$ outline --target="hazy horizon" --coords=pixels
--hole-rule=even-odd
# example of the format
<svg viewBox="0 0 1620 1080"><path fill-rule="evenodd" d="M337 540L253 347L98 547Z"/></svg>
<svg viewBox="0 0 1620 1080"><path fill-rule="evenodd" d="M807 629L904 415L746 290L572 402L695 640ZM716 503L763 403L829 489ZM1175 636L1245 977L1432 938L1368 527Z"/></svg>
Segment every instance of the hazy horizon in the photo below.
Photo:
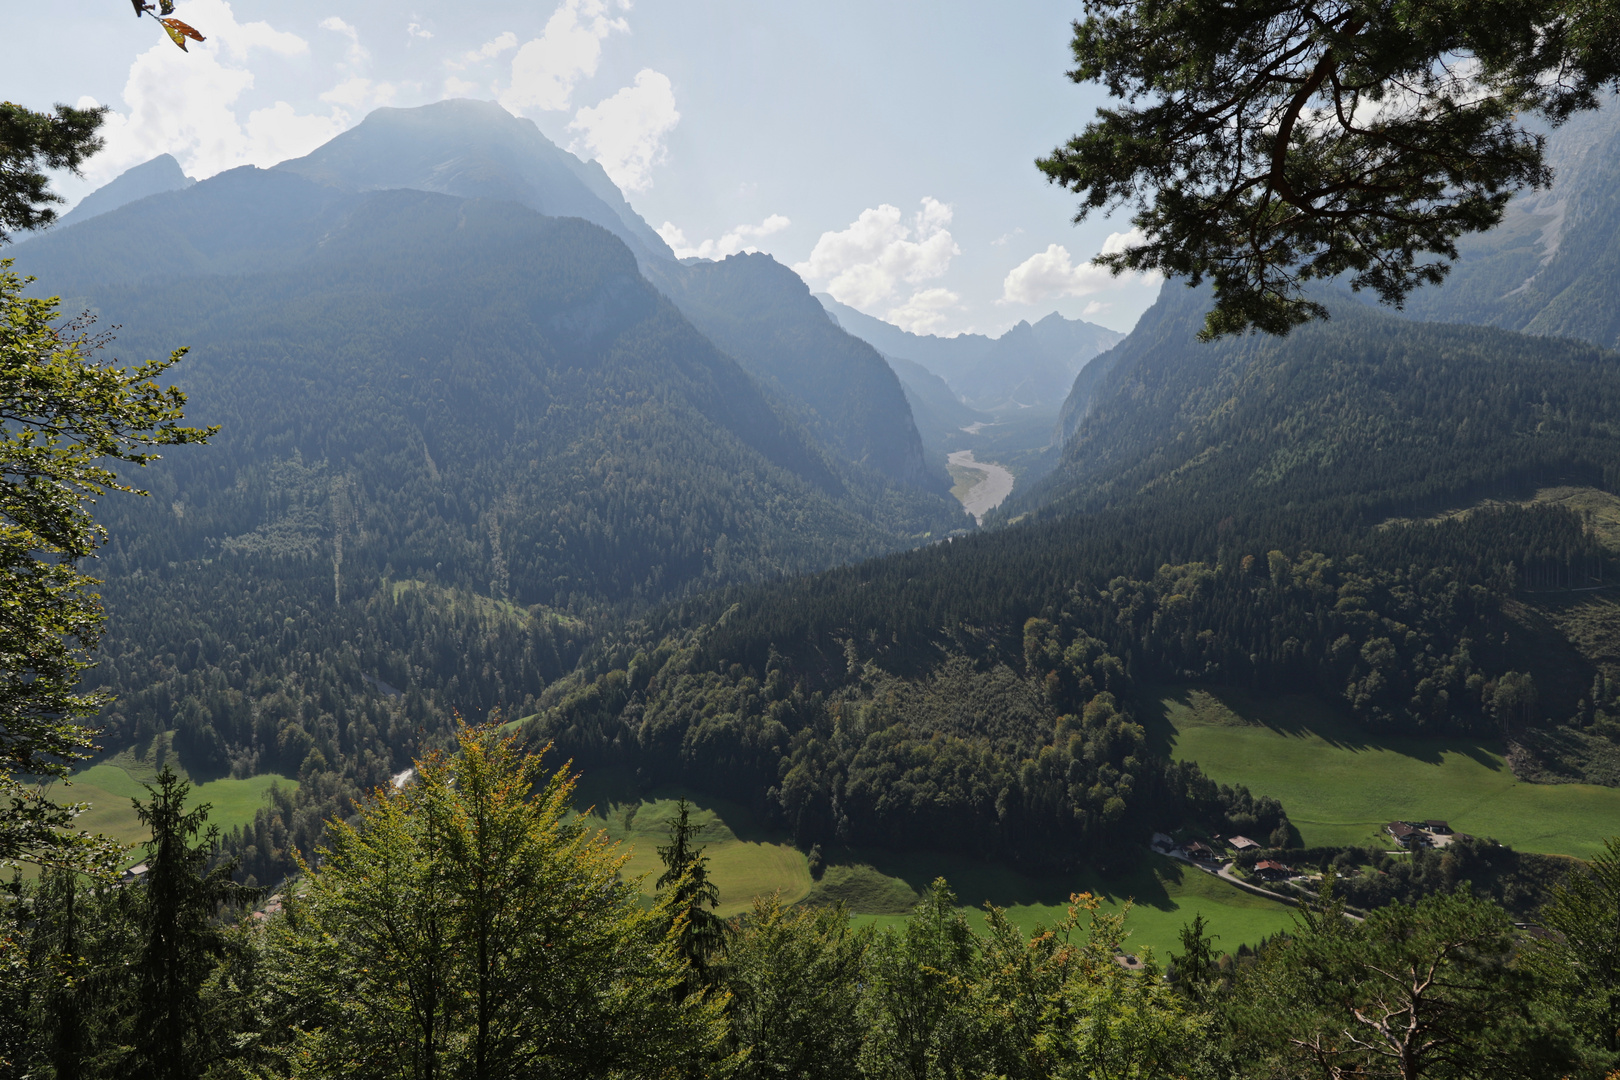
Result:
<svg viewBox="0 0 1620 1080"><path fill-rule="evenodd" d="M537 124L556 145L602 164L637 211L683 256L720 257L739 250L763 250L795 269L815 290L915 333L998 333L1053 311L1127 331L1158 292L1155 284L1114 279L1087 263L1126 222L1071 224L1073 199L1044 181L1032 161L1078 129L1103 97L1095 87L1076 87L1064 76L1072 5L1045 1L1004 12L965 5L835 4L808 11L713 3L697 9L623 0L565 0L529 8L496 0L458 8L454 21L375 2L325 5L257 0L180 0L176 12L210 38L182 54L156 30L102 0L69 0L52 8L21 11L15 42L44 40L71 23L82 62L65 65L14 46L10 59L16 99L35 108L57 102L108 104L107 148L90 163L84 180L66 177L58 187L72 202L129 168L169 152L197 179L243 164L265 166L309 152L380 106L415 106L455 96L491 100ZM974 153L963 153L962 132L976 130Z"/></svg>

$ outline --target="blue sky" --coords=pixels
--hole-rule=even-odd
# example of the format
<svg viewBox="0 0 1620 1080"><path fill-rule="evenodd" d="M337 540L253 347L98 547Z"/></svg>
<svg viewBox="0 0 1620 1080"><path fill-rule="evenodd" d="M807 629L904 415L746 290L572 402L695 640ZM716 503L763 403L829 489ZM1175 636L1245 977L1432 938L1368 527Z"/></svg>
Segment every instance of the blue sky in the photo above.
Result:
<svg viewBox="0 0 1620 1080"><path fill-rule="evenodd" d="M114 108L107 149L81 182L61 185L70 198L157 154L170 151L198 178L241 164L268 165L306 152L382 105L412 106L454 96L492 99L533 120L555 143L601 161L639 212L683 253L714 257L738 250L765 250L847 304L919 332L999 331L1054 310L1126 330L1157 293L1156 282L1113 279L1087 262L1129 223L1094 220L1074 227L1072 195L1047 185L1031 162L1082 126L1104 95L1066 79L1068 28L1080 5L1046 0L1004 5L933 0L827 0L811 5L735 0L543 0L525 5L497 0L415 6L379 0L179 0L176 13L210 38L183 55L123 0L57 0L9 10L3 96L34 106L91 99Z"/></svg>

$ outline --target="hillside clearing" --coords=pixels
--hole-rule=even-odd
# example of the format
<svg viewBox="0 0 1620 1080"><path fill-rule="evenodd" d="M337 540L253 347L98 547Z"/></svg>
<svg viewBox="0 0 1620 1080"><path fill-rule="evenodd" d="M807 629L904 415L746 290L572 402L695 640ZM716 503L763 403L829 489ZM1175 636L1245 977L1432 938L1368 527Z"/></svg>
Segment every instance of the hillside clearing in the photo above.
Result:
<svg viewBox="0 0 1620 1080"><path fill-rule="evenodd" d="M75 822L79 829L111 837L133 848L125 863L140 861L139 845L150 836L137 817L131 800L149 800L144 784L154 783L160 768L152 745L142 754L127 750L72 774L68 783L55 783L49 793L57 803L90 803L90 808ZM275 785L291 790L298 788L298 780L273 773L243 779L222 778L194 784L186 802L188 809L207 802L211 806L208 821L223 832L251 824L258 809L266 804L268 791ZM178 774L187 775L170 752L163 755Z"/></svg>

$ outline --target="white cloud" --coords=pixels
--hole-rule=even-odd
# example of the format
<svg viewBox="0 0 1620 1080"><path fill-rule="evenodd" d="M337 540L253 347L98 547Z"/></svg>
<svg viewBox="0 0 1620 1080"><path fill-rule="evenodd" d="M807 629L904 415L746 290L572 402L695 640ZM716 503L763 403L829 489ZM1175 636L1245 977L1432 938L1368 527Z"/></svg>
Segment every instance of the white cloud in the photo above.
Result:
<svg viewBox="0 0 1620 1080"><path fill-rule="evenodd" d="M1091 301L1085 307L1082 313L1082 317L1086 318L1107 312L1114 306L1112 302Z"/></svg>
<svg viewBox="0 0 1620 1080"><path fill-rule="evenodd" d="M917 291L902 305L889 309L884 317L889 323L916 334L928 334L938 332L949 320L950 314L961 308L960 296L941 286Z"/></svg>
<svg viewBox="0 0 1620 1080"><path fill-rule="evenodd" d="M284 101L254 111L243 121L237 111L237 102L254 84L254 76L243 63L258 52L287 58L308 52L308 43L300 36L276 30L266 22L238 23L227 0L193 0L183 8L183 17L208 37L184 54L164 40L138 55L132 63L122 95L125 109L109 113L103 127L107 148L90 160L86 178L95 185L162 153L173 153L190 176L205 177L243 164L267 165L308 152L347 127L350 118L338 108L326 115L301 113Z"/></svg>
<svg viewBox="0 0 1620 1080"><path fill-rule="evenodd" d="M320 95L322 101L353 110L368 110L373 107L390 105L397 99L398 89L393 84L385 82L374 82L367 78L356 76L341 83Z"/></svg>
<svg viewBox="0 0 1620 1080"><path fill-rule="evenodd" d="M857 220L841 232L823 232L808 259L792 268L808 281L825 284L825 290L841 302L863 310L893 297L900 282L915 284L944 275L959 249L947 228L953 218L951 207L932 198L923 198L922 207L907 223L898 208L888 204L863 211Z"/></svg>
<svg viewBox="0 0 1620 1080"><path fill-rule="evenodd" d="M479 85L452 75L447 77L443 84L443 96L449 98L473 97L479 90Z"/></svg>
<svg viewBox="0 0 1620 1080"><path fill-rule="evenodd" d="M1118 279L1107 269L1089 262L1074 265L1068 250L1063 245L1051 244L1045 251L1032 256L1010 271L1005 277L1001 302L1031 305L1062 297L1082 297L1113 287L1121 281L1140 281L1151 284L1158 276L1127 274ZM1140 231L1134 229L1127 233L1113 233L1104 241L1102 254L1114 254L1145 241Z"/></svg>
<svg viewBox="0 0 1620 1080"><path fill-rule="evenodd" d="M243 61L253 50L263 50L285 57L301 55L309 51L308 41L296 34L276 30L267 22L238 23L227 0L190 0L181 11L184 18L206 36L215 50L223 50L230 59Z"/></svg>
<svg viewBox="0 0 1620 1080"><path fill-rule="evenodd" d="M667 221L657 229L658 233L673 250L678 259L694 257L717 260L737 253L751 253L762 250L750 242L781 232L790 226L791 220L784 216L773 213L758 225L742 224L725 233L718 239L706 239L695 245L691 245L680 228Z"/></svg>
<svg viewBox="0 0 1620 1080"><path fill-rule="evenodd" d="M338 33L348 38L350 43L346 55L347 62L352 66L357 66L369 61L370 51L360 44L357 29L337 16L329 16L319 23L320 28Z"/></svg>
<svg viewBox="0 0 1620 1080"><path fill-rule="evenodd" d="M328 116L316 114L300 114L288 102L278 101L273 106L251 112L243 129L245 156L252 160L242 162L264 166L306 154L343 131L347 126L347 117L339 113Z"/></svg>
<svg viewBox="0 0 1620 1080"><path fill-rule="evenodd" d="M1146 243L1146 235L1138 228L1133 227L1130 231L1123 233L1114 232L1109 235L1102 246L1101 253L1106 255L1120 253L1131 247L1138 246Z"/></svg>
<svg viewBox="0 0 1620 1080"><path fill-rule="evenodd" d="M548 21L541 36L524 44L513 59L510 86L499 96L500 103L512 112L564 110L570 107L573 90L580 80L594 75L599 64L603 40L613 33L629 31L625 18L611 16L610 7L628 8L627 0L620 0L610 5L609 0L563 0Z"/></svg>
<svg viewBox="0 0 1620 1080"><path fill-rule="evenodd" d="M580 108L568 130L579 132L581 137L570 149L597 160L615 184L626 191L643 191L651 186L651 169L666 157L665 139L679 121L671 82L664 74L644 68L635 78L634 83L593 107Z"/></svg>
<svg viewBox="0 0 1620 1080"><path fill-rule="evenodd" d="M446 67L454 71L462 71L467 67L484 63L495 58L508 51L517 47L518 43L515 33L508 30L476 49L467 51L459 56L445 61Z"/></svg>
<svg viewBox="0 0 1620 1080"><path fill-rule="evenodd" d="M417 39L428 40L433 37L433 33L417 22L413 21L407 24L406 31L408 37Z"/></svg>

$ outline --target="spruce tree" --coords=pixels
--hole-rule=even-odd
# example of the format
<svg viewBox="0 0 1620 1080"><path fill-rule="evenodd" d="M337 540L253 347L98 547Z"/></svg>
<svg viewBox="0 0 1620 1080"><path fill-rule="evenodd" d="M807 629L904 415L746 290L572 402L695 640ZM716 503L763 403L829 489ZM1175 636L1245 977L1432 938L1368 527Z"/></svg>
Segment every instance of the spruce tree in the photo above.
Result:
<svg viewBox="0 0 1620 1080"><path fill-rule="evenodd" d="M219 829L207 824L209 804L185 810L190 783L165 766L155 786L147 785L149 802L134 801L137 814L152 832L146 845L146 869L136 916L140 941L133 966L138 992L130 1035L137 1067L154 1080L185 1080L202 1075L208 1062L209 1049L198 1044L202 1023L202 987L227 949L228 937L217 919L223 905L248 899L254 892L233 882L234 859L208 867L218 843Z"/></svg>
<svg viewBox="0 0 1620 1080"><path fill-rule="evenodd" d="M702 985L713 980L713 963L725 949L725 924L713 911L719 904L719 890L708 877L708 859L694 843L699 827L690 822L690 803L683 798L678 802L677 815L669 820L669 843L659 848L658 853L666 869L656 883L658 890L669 890L669 908L676 921L680 951L691 966L695 980Z"/></svg>

